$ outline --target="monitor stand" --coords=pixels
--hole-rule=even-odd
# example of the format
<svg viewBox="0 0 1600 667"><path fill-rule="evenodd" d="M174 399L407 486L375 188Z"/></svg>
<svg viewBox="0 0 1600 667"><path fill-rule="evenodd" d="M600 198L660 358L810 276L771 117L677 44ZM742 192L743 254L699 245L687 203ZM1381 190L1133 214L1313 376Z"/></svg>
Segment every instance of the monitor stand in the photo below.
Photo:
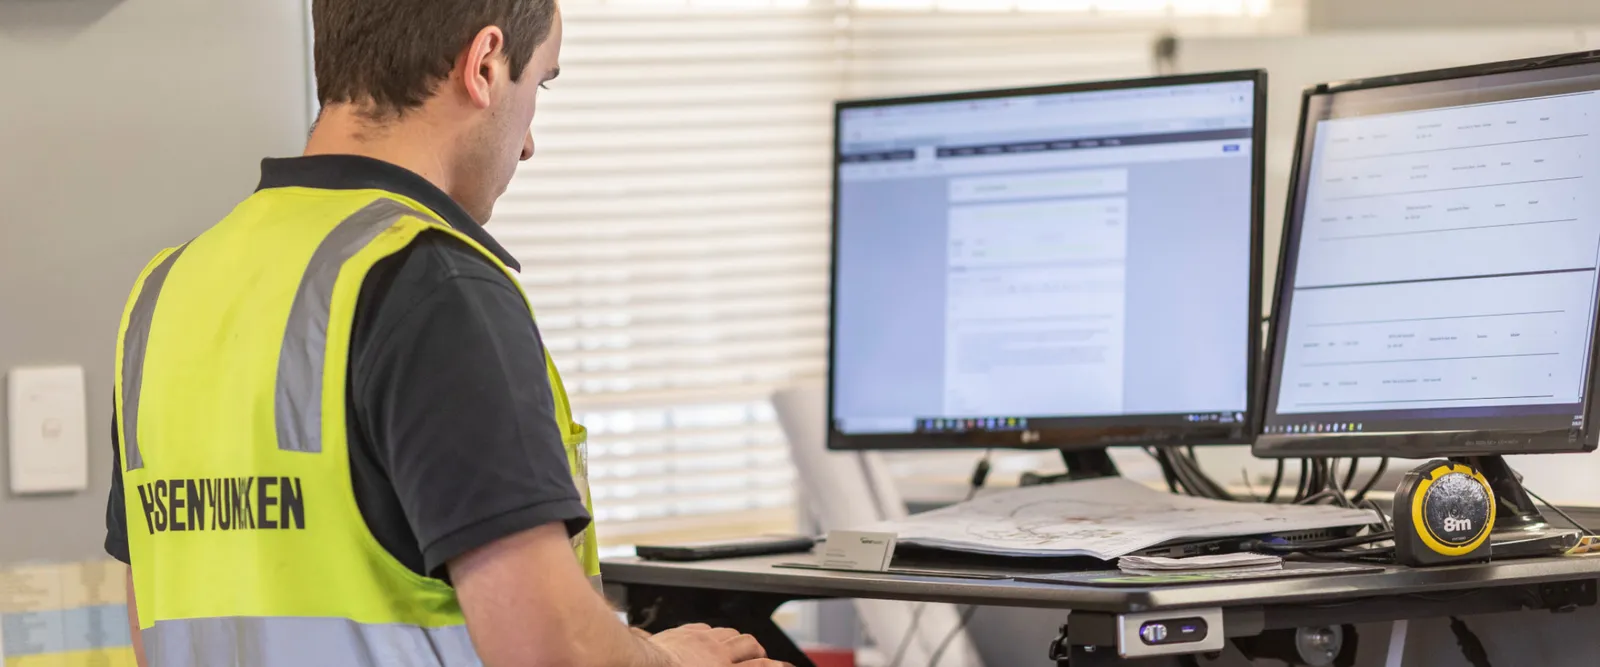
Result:
<svg viewBox="0 0 1600 667"><path fill-rule="evenodd" d="M1495 524L1490 538L1491 558L1514 558L1560 554L1575 546L1582 533L1578 530L1555 528L1549 524L1523 486L1520 477L1501 456L1472 456L1468 457L1451 457L1452 461L1468 465L1482 474L1493 490L1497 503Z"/></svg>
<svg viewBox="0 0 1600 667"><path fill-rule="evenodd" d="M1023 486L1033 486L1060 482L1099 478L1120 477L1120 473L1105 447L1088 449L1061 449L1060 453L1066 466L1066 473L1051 475L1042 475L1031 472L1024 472L1019 483Z"/></svg>

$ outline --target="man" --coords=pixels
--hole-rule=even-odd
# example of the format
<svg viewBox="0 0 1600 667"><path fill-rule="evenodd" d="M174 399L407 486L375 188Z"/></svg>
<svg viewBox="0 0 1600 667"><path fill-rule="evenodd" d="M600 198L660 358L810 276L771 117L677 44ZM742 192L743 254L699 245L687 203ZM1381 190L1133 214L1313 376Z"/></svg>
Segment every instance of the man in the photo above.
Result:
<svg viewBox="0 0 1600 667"><path fill-rule="evenodd" d="M599 574L584 487L583 428L576 425L515 276L516 262L482 227L517 166L534 153L530 128L538 90L557 75L562 26L554 0L315 0L315 70L322 113L301 158L264 161L259 189L221 222L194 240L157 255L135 283L118 337L115 438L118 462L108 509L107 552L131 565L128 606L139 663L156 667L395 665L774 667L754 638L698 624L650 636L625 628L585 577Z"/></svg>

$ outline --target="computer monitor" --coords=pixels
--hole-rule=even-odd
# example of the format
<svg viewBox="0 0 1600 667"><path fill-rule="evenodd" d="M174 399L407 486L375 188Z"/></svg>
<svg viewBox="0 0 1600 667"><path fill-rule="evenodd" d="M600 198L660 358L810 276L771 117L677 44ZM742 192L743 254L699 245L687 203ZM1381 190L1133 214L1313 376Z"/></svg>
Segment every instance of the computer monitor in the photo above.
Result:
<svg viewBox="0 0 1600 667"><path fill-rule="evenodd" d="M1248 443L1253 372L1260 347L1260 232L1265 76L1258 71L1228 73L848 102L837 104L828 445L834 449L987 447L1090 449L1111 445Z"/></svg>
<svg viewBox="0 0 1600 667"><path fill-rule="evenodd" d="M1600 52L1318 86L1306 92L1272 320L1261 435L1253 451L1261 456L1460 456L1589 451L1597 445L1591 418L1595 385L1597 276L1600 258L1600 56Z"/></svg>

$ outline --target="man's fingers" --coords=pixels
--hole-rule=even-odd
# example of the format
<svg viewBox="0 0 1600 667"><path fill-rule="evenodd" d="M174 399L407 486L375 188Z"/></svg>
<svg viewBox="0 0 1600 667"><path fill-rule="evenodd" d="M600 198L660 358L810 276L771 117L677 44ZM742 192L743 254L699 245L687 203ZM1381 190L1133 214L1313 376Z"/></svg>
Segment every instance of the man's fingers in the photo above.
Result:
<svg viewBox="0 0 1600 667"><path fill-rule="evenodd" d="M775 660L767 659L755 659L743 662L735 663L741 667L794 667L792 664Z"/></svg>
<svg viewBox="0 0 1600 667"><path fill-rule="evenodd" d="M683 625L678 629L689 630L708 630L712 628L709 625L704 623L692 623Z"/></svg>
<svg viewBox="0 0 1600 667"><path fill-rule="evenodd" d="M632 634L640 639L647 640L651 639L653 635L646 631L636 627L629 627L629 630Z"/></svg>
<svg viewBox="0 0 1600 667"><path fill-rule="evenodd" d="M767 656L765 650L753 636L746 634L739 634L725 641L725 645L729 651L731 661L737 664L744 664L749 661L763 659Z"/></svg>
<svg viewBox="0 0 1600 667"><path fill-rule="evenodd" d="M718 642L728 642L734 639L740 635L739 631L729 628L719 627L717 628L711 628L707 631L707 635L712 639Z"/></svg>

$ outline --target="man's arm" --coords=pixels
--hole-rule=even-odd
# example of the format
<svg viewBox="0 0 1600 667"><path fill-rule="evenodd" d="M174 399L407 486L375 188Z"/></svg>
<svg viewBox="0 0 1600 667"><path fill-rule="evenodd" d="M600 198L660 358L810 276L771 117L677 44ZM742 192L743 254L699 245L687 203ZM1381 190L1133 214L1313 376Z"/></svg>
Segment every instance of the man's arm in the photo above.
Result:
<svg viewBox="0 0 1600 667"><path fill-rule="evenodd" d="M125 564L130 563L127 538L120 453L118 418L113 409L111 436L112 450L112 479L107 504L105 549L108 555ZM146 667L147 663L144 654L131 567L126 570L126 602L130 636L138 667Z"/></svg>
<svg viewBox="0 0 1600 667"><path fill-rule="evenodd" d="M588 583L568 538L590 522L573 480L559 428L542 343L522 296L503 274L453 238L427 235L390 260L382 278L367 277L352 344L352 391L356 418L421 550L423 574L449 579L456 589L476 651L490 667L770 667L757 641L732 630L690 625L645 639L629 631Z"/></svg>
<svg viewBox="0 0 1600 667"><path fill-rule="evenodd" d="M148 663L144 651L140 624L136 602L131 568L128 568L126 575L126 587L127 611L132 647L134 651L138 667L147 667Z"/></svg>
<svg viewBox="0 0 1600 667"><path fill-rule="evenodd" d="M581 665L643 667L675 667L670 656L629 632L606 607L585 578L574 556L564 525L551 524L500 540L471 552L448 564L475 648L486 665L493 667L520 665Z"/></svg>
<svg viewBox="0 0 1600 667"><path fill-rule="evenodd" d="M714 629L704 625L679 628L645 640L624 626L589 584L573 554L564 525L554 523L506 538L453 560L449 566L475 648L488 667L728 667L778 667L781 663L764 659L765 652L754 638L728 629Z"/></svg>
<svg viewBox="0 0 1600 667"><path fill-rule="evenodd" d="M105 523L106 527L106 535L103 546L108 555L125 564L131 564L128 543L119 438L118 417L113 409L111 429L111 449L112 457L110 490L108 494Z"/></svg>

